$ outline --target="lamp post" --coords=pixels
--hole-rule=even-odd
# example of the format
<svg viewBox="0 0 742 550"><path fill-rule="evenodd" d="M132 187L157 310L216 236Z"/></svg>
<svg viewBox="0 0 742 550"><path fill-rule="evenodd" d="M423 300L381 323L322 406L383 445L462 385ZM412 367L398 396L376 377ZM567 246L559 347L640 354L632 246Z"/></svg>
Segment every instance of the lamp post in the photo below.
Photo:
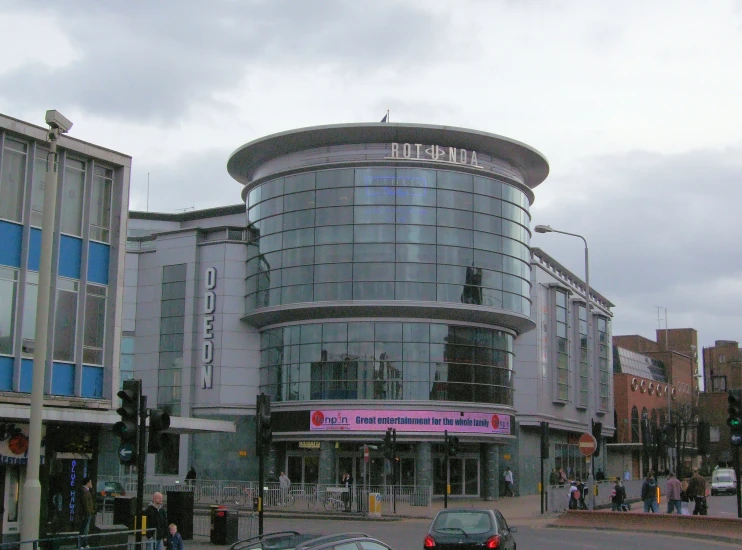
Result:
<svg viewBox="0 0 742 550"><path fill-rule="evenodd" d="M36 316L34 354L30 408L28 459L22 497L23 501L21 523L21 541L32 541L39 538L39 515L41 507L41 486L39 477L42 431L45 372L47 358L51 288L55 278L52 272L52 256L57 190L57 142L61 134L66 133L72 126L71 122L55 110L48 110L45 117L46 122L49 126L48 138L50 143L44 187L44 197L37 305Z"/></svg>
<svg viewBox="0 0 742 550"><path fill-rule="evenodd" d="M591 342L592 338L592 324L591 313L592 307L590 295L589 268L589 254L588 245L586 239L581 235L554 229L548 225L536 225L534 229L536 233L556 233L576 237L582 240L584 244L585 284L586 288L585 296L586 300L587 332L587 354L588 376L587 401L587 410L588 424L586 428L586 433L592 433L592 423L594 412L594 378L592 357L593 353ZM594 509L595 505L595 497L593 488L594 480L594 460L591 456L590 467L588 476L589 504L589 509Z"/></svg>

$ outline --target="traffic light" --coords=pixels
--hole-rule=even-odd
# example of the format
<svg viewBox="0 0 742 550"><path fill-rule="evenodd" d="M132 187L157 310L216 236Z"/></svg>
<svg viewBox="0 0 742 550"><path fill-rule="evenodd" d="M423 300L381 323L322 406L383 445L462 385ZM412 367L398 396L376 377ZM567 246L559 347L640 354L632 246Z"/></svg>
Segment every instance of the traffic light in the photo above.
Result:
<svg viewBox="0 0 742 550"><path fill-rule="evenodd" d="M595 451L592 456L597 458L600 454L601 445L602 439L602 422L593 422L592 427L592 434L596 441L596 446Z"/></svg>
<svg viewBox="0 0 742 550"><path fill-rule="evenodd" d="M271 403L269 395L262 393L258 395L257 410L257 449L260 454L269 447L272 441L271 410Z"/></svg>
<svg viewBox="0 0 742 550"><path fill-rule="evenodd" d="M456 436L448 436L448 456L456 456L458 452L459 444L459 438Z"/></svg>
<svg viewBox="0 0 742 550"><path fill-rule="evenodd" d="M701 455L705 455L709 454L710 440L710 427L708 422L703 421L699 421L697 427L697 438L696 438L698 454Z"/></svg>
<svg viewBox="0 0 742 550"><path fill-rule="evenodd" d="M385 458L390 461L394 459L393 439L393 435L392 428L388 428L385 434L384 442L381 447L382 453Z"/></svg>
<svg viewBox="0 0 742 550"><path fill-rule="evenodd" d="M541 421L540 424L541 433L540 431L541 459L549 459L549 423Z"/></svg>
<svg viewBox="0 0 742 550"><path fill-rule="evenodd" d="M170 418L167 412L160 409L151 409L149 413L149 435L147 453L156 453L162 450L167 437L167 435L163 432L168 429L170 425Z"/></svg>
<svg viewBox="0 0 742 550"><path fill-rule="evenodd" d="M742 390L729 390L728 395L728 402L729 406L728 411L729 415L727 422L731 432L731 444L734 446L738 446L742 445Z"/></svg>
<svg viewBox="0 0 742 550"><path fill-rule="evenodd" d="M120 463L126 465L131 465L136 464L138 449L138 431L141 396L141 381L137 379L132 379L123 381L123 389L116 394L122 400L122 406L116 410L121 419L113 425L113 432L120 437L120 445L118 451Z"/></svg>

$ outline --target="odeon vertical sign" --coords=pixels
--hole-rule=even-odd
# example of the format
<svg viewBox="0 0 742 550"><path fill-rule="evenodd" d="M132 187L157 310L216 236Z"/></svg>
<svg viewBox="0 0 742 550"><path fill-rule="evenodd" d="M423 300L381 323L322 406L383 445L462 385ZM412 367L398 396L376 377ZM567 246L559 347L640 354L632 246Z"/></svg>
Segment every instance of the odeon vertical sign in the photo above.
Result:
<svg viewBox="0 0 742 550"><path fill-rule="evenodd" d="M213 387L213 362L215 349L214 342L214 317L216 310L216 301L217 271L215 267L210 267L205 270L204 285L205 289L203 298L204 308L203 312L202 353L202 389L209 389Z"/></svg>

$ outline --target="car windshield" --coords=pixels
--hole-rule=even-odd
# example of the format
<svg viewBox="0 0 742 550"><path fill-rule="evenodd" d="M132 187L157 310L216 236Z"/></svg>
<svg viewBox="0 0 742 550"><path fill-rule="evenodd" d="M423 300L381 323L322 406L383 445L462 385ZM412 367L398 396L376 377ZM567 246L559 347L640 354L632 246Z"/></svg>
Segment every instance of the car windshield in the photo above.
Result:
<svg viewBox="0 0 742 550"><path fill-rule="evenodd" d="M462 531L467 534L478 534L487 532L491 530L491 519L488 513L472 511L473 512L452 512L439 514L436 519L433 525L433 529L440 532Z"/></svg>

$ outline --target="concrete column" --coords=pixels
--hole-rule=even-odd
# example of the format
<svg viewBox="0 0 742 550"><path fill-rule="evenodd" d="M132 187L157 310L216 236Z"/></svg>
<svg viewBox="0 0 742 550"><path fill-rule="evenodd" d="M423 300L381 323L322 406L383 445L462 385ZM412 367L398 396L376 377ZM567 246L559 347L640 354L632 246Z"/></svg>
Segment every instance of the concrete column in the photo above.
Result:
<svg viewBox="0 0 742 550"><path fill-rule="evenodd" d="M428 442L420 442L416 444L417 449L416 472L417 486L424 488L431 488L433 484L433 468L432 443Z"/></svg>
<svg viewBox="0 0 742 550"><path fill-rule="evenodd" d="M321 441L320 446L319 473L319 484L324 485L335 484L335 476L334 474L336 458L334 442L326 441Z"/></svg>
<svg viewBox="0 0 742 550"><path fill-rule="evenodd" d="M500 447L496 444L485 444L485 463L483 473L484 479L485 499L489 501L499 499L500 469L499 471L500 457Z"/></svg>

